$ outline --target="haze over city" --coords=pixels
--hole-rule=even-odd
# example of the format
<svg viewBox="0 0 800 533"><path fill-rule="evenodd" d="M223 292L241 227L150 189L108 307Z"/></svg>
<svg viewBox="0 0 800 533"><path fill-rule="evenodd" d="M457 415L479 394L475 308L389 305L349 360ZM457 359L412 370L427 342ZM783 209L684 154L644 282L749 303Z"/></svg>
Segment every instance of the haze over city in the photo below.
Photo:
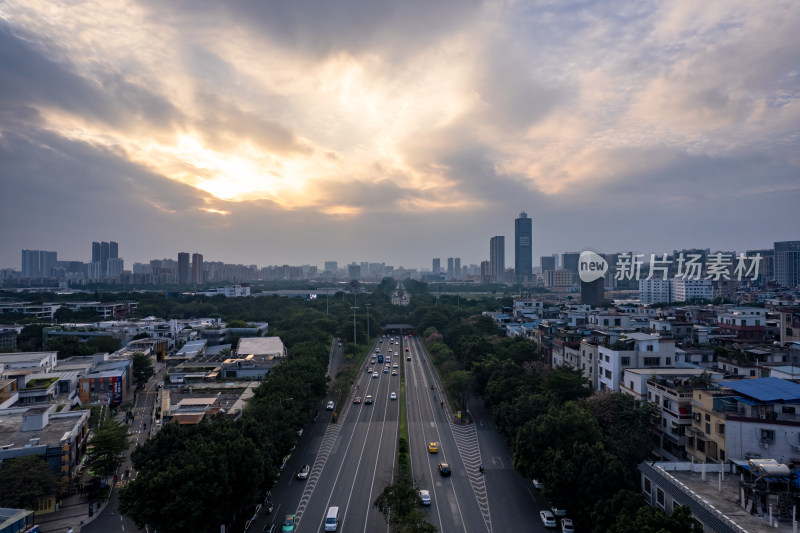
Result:
<svg viewBox="0 0 800 533"><path fill-rule="evenodd" d="M457 256L466 264L488 259L490 236L513 235L514 219L523 210L533 219L533 257L577 249L661 251L692 247L732 250L770 248L774 241L796 239L800 220L800 64L800 5L796 2L647 2L400 2L105 2L56 3L25 0L0 4L0 223L3 227L0 268L20 268L20 249L56 250L62 259L89 260L91 241L117 241L127 266L184 251L202 252L207 259L258 265L366 261L430 269L431 258Z"/></svg>

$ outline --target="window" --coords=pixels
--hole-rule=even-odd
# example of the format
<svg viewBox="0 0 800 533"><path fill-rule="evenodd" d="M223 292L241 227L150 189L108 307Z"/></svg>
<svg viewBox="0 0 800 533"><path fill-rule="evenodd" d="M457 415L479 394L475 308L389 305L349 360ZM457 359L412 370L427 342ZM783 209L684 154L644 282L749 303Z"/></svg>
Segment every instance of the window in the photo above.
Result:
<svg viewBox="0 0 800 533"><path fill-rule="evenodd" d="M750 370L750 376L753 377L756 375L756 371L754 370Z"/></svg>
<svg viewBox="0 0 800 533"><path fill-rule="evenodd" d="M725 460L725 451L723 450L719 450L720 460L722 462L726 461Z"/></svg>
<svg viewBox="0 0 800 533"><path fill-rule="evenodd" d="M725 424L723 423L718 423L717 428L717 433L720 435L724 435L725 431Z"/></svg>
<svg viewBox="0 0 800 533"><path fill-rule="evenodd" d="M633 381L631 381L630 388L632 391L633 389Z"/></svg>
<svg viewBox="0 0 800 533"><path fill-rule="evenodd" d="M709 422L710 420L710 415L707 413L705 413L705 421Z"/></svg>
<svg viewBox="0 0 800 533"><path fill-rule="evenodd" d="M672 359L671 357L667 357L665 361L666 366L667 365L671 365L672 363Z"/></svg>
<svg viewBox="0 0 800 533"><path fill-rule="evenodd" d="M647 351L651 352L654 351L654 348L652 344L648 344L646 350Z"/></svg>
<svg viewBox="0 0 800 533"><path fill-rule="evenodd" d="M705 432L708 436L709 435L711 434L711 430L710 423L705 423Z"/></svg>
<svg viewBox="0 0 800 533"><path fill-rule="evenodd" d="M621 326L621 319L617 318L616 320L615 318L614 325L617 326Z"/></svg>
<svg viewBox="0 0 800 533"><path fill-rule="evenodd" d="M649 495L651 494L652 486L650 478L644 477L644 492Z"/></svg>
<svg viewBox="0 0 800 533"><path fill-rule="evenodd" d="M656 357L645 357L643 360L644 365L647 366L658 366L660 363L660 358Z"/></svg>
<svg viewBox="0 0 800 533"><path fill-rule="evenodd" d="M793 406L788 406L784 405L783 407L782 405L782 413L787 414L795 414L797 409Z"/></svg>
<svg viewBox="0 0 800 533"><path fill-rule="evenodd" d="M630 357L621 357L621 361L620 359L621 365L626 366L630 365Z"/></svg>
<svg viewBox="0 0 800 533"><path fill-rule="evenodd" d="M612 374L610 370L606 369L605 372L605 376L607 379L611 379L612 378Z"/></svg>
<svg viewBox="0 0 800 533"><path fill-rule="evenodd" d="M657 486L656 491L656 498L658 506L664 509L665 501L665 497L663 489Z"/></svg>
<svg viewBox="0 0 800 533"><path fill-rule="evenodd" d="M764 443L774 443L775 437L775 431L773 430L762 429L761 432L761 442Z"/></svg>

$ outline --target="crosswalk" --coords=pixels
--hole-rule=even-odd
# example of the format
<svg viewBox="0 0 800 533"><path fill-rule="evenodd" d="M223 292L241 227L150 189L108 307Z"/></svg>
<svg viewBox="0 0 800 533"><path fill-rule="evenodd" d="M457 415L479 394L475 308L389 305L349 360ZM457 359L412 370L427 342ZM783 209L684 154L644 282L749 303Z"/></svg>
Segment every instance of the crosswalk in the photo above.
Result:
<svg viewBox="0 0 800 533"><path fill-rule="evenodd" d="M488 532L492 533L491 518L484 474L480 472L479 467L482 462L476 427L472 424L455 424L451 423L450 426L455 439L459 454L465 467L473 491Z"/></svg>
<svg viewBox="0 0 800 533"><path fill-rule="evenodd" d="M327 429L315 461L305 485L305 488L295 514L301 518L310 500L316 485L322 472L338 436L338 434L341 428L341 424L330 424Z"/></svg>

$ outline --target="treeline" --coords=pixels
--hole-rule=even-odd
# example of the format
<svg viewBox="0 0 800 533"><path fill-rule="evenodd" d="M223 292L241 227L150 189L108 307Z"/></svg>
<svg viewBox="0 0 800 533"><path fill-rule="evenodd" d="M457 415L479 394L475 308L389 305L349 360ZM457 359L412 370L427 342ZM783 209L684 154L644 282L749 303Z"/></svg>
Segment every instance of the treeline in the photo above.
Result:
<svg viewBox="0 0 800 533"><path fill-rule="evenodd" d="M166 424L158 433L133 452L132 461L138 475L120 494L120 511L129 516L141 527L146 524L163 532L218 532L220 524L232 524L248 518L254 504L262 499L277 478L279 466L298 440L298 433L314 416L320 400L326 394L327 380L326 374L331 337L339 325L314 309L301 309L276 320L274 334L279 334L287 344L289 356L255 391L241 417L234 421L222 414L209 422L193 425Z"/></svg>
<svg viewBox="0 0 800 533"><path fill-rule="evenodd" d="M513 449L514 467L524 476L544 483L543 493L554 506L567 509L578 530L619 533L632 531L677 533L699 530L699 524L694 524L687 509L681 509L668 517L645 503L640 490L638 464L649 457L656 444L652 430L659 421L657 406L620 393L593 393L579 371L564 367L553 369L548 366L529 340L505 338L490 317L478 315L466 316L462 307L470 310L471 302L441 302L420 314L418 327L455 408L466 412L469 397L477 394L490 411L496 425Z"/></svg>

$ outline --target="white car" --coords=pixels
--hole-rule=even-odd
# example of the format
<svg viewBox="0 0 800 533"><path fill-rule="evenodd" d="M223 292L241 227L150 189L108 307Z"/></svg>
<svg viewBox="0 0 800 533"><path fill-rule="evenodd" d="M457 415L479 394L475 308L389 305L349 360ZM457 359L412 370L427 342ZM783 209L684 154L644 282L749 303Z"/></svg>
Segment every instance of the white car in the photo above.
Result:
<svg viewBox="0 0 800 533"><path fill-rule="evenodd" d="M326 410L332 411L333 409L334 411L334 402L332 401L328 401L327 403Z"/></svg>
<svg viewBox="0 0 800 533"><path fill-rule="evenodd" d="M393 391L390 395L390 400L396 400L397 398L397 394L394 392Z"/></svg>
<svg viewBox="0 0 800 533"><path fill-rule="evenodd" d="M568 518L564 518L560 520L561 524L561 527L562 533L574 533L575 531L572 520Z"/></svg>
<svg viewBox="0 0 800 533"><path fill-rule="evenodd" d="M532 483L535 488L541 490L544 486L544 484L536 479L532 479Z"/></svg>
<svg viewBox="0 0 800 533"><path fill-rule="evenodd" d="M418 492L422 505L427 505L425 506L431 505L431 499L430 492L427 490L422 489Z"/></svg>
<svg viewBox="0 0 800 533"><path fill-rule="evenodd" d="M557 507L558 506L552 506L551 508L554 515L558 517L564 517L568 514L567 513L566 509Z"/></svg>
<svg viewBox="0 0 800 533"><path fill-rule="evenodd" d="M373 372L372 376L373 378L377 378L379 377L379 373L377 372Z"/></svg>
<svg viewBox="0 0 800 533"><path fill-rule="evenodd" d="M557 524L555 518L551 512L547 510L542 510L539 514L544 526L549 528L553 528L557 527Z"/></svg>

